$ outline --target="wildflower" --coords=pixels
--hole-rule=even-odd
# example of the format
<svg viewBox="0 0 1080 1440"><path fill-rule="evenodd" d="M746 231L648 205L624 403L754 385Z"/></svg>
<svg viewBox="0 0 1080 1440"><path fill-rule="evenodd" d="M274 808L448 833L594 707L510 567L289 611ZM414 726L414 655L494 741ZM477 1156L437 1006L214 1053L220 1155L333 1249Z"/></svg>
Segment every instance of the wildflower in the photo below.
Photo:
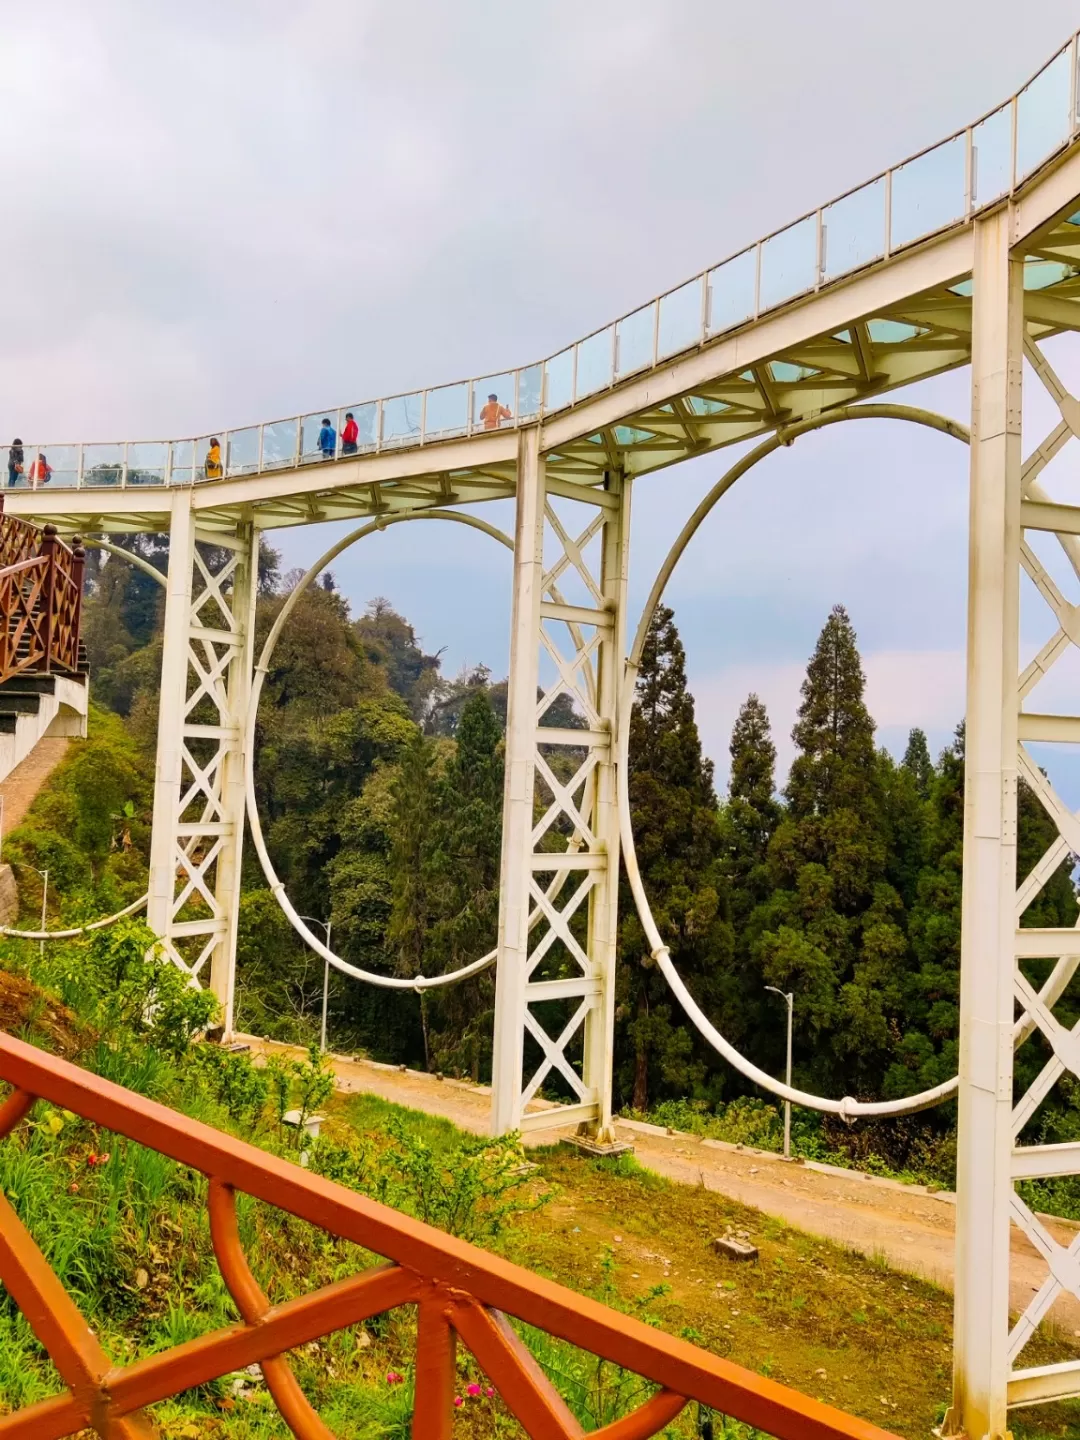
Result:
<svg viewBox="0 0 1080 1440"><path fill-rule="evenodd" d="M403 1382L404 1377L401 1373L391 1370L387 1372L386 1379L387 1383L392 1385Z"/></svg>
<svg viewBox="0 0 1080 1440"><path fill-rule="evenodd" d="M79 1193L80 1188L77 1182L73 1181L68 1188L68 1193L74 1195Z"/></svg>
<svg viewBox="0 0 1080 1440"><path fill-rule="evenodd" d="M495 1391L494 1387L489 1385L485 1388L484 1393L485 1397L489 1399L493 1398L495 1395Z"/></svg>
<svg viewBox="0 0 1080 1440"><path fill-rule="evenodd" d="M462 1396L454 1396L454 1407L458 1408L462 1407L464 1402Z"/></svg>
<svg viewBox="0 0 1080 1440"><path fill-rule="evenodd" d="M475 1382L469 1384L466 1388L466 1393L473 1398L477 1398L481 1396L482 1392L481 1386Z"/></svg>
<svg viewBox="0 0 1080 1440"><path fill-rule="evenodd" d="M87 1157L87 1165L92 1168L99 1163L99 1158L96 1152L90 1152Z"/></svg>

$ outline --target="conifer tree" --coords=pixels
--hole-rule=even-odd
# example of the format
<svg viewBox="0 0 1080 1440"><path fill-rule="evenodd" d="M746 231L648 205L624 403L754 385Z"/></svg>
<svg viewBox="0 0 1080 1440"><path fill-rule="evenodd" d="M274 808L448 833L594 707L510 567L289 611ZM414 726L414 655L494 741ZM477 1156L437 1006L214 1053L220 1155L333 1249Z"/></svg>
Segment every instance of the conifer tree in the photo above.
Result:
<svg viewBox="0 0 1080 1440"><path fill-rule="evenodd" d="M692 698L686 686L685 655L670 608L661 606L654 617L644 646L631 719L628 782L638 857L656 921L676 967L707 1012L714 1015L732 985L732 940L721 861L721 843L711 762L703 757ZM703 1078L714 1058L697 1041L653 963L627 885L620 898L619 965L617 984L616 1068L620 1093L641 1111L662 1094L686 1095Z"/></svg>
<svg viewBox="0 0 1080 1440"><path fill-rule="evenodd" d="M501 730L486 688L478 687L461 711L453 755L437 788L430 866L438 918L432 926L429 943L435 974L457 969L494 947L497 934L504 757ZM434 1057L443 1067L466 1070L476 1078L490 1069L493 1022L494 976L491 970L432 995L432 1021L439 1033L431 1038Z"/></svg>
<svg viewBox="0 0 1080 1440"><path fill-rule="evenodd" d="M396 973L410 979L427 973L427 940L434 916L436 878L433 872L432 821L435 809L434 747L419 730L403 751L390 788L390 855L391 907L386 929L386 946L394 957ZM430 1069L431 1052L426 991L420 991L419 1000L425 1067Z"/></svg>
<svg viewBox="0 0 1080 1440"><path fill-rule="evenodd" d="M906 952L902 902L895 889L885 881L886 837L880 763L873 741L874 725L864 701L865 679L850 618L840 605L828 617L809 663L793 738L798 748L786 789L788 808L770 844L770 863L777 888L770 904L770 923L757 948L762 981L795 991L795 1025L808 1078L824 1087L875 1089L890 1047L890 1025L899 1002ZM774 1037L767 1063L779 1064L779 1041Z"/></svg>
<svg viewBox="0 0 1080 1440"><path fill-rule="evenodd" d="M901 767L913 780L917 794L924 800L928 800L934 776L934 768L931 759L926 735L922 729L916 727L911 730Z"/></svg>

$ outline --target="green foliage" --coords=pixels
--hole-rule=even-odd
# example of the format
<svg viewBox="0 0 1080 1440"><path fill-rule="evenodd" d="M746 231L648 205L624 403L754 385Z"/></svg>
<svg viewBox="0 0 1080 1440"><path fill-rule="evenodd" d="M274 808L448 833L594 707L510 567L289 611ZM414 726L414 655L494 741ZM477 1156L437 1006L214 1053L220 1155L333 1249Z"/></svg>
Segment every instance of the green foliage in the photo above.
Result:
<svg viewBox="0 0 1080 1440"><path fill-rule="evenodd" d="M660 932L682 977L709 1014L721 1013L731 1001L733 941L711 762L703 758L692 698L686 686L685 655L670 608L658 607L643 649L630 726L629 773L630 806L639 863ZM621 889L616 1011L616 1071L618 1092L638 1110L646 1109L652 1096L683 1094L703 1083L714 1061L676 1012L665 981L656 969L627 884Z"/></svg>

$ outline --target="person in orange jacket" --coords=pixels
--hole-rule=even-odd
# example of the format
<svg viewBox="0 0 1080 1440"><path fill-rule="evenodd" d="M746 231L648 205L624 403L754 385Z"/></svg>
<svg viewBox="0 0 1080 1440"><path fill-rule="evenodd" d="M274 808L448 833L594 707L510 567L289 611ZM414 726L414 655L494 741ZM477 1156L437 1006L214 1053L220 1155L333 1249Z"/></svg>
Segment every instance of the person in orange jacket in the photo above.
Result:
<svg viewBox="0 0 1080 1440"><path fill-rule="evenodd" d="M480 411L480 417L484 430L493 430L498 428L503 421L512 418L512 411L499 403L497 394L491 393L488 397L488 401Z"/></svg>

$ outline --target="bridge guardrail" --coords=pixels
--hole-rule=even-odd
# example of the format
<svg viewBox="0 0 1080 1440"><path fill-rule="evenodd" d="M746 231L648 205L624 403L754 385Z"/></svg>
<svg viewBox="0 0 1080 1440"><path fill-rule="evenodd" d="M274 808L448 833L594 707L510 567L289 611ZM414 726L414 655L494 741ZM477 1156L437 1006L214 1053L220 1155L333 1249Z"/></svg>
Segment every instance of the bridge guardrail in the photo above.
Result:
<svg viewBox="0 0 1080 1440"><path fill-rule="evenodd" d="M332 1440L332 1435L304 1396L283 1353L402 1304L418 1306L414 1434L424 1440L451 1440L457 1339L470 1350L528 1436L536 1440L577 1440L584 1431L506 1318L511 1316L641 1375L659 1388L637 1411L592 1433L607 1440L644 1440L659 1433L692 1400L786 1440L897 1440L887 1432L646 1325L509 1262L58 1059L12 1036L0 1034L0 1078L16 1089L0 1107L0 1138L6 1137L42 1098L197 1171L207 1178L211 1235L219 1267L243 1321L122 1367L113 1365L5 1196L0 1193L0 1279L45 1347L67 1391L0 1419L0 1440L60 1440L90 1426L103 1437L143 1440L154 1433L144 1407L257 1362L262 1366L267 1386L284 1420L301 1440ZM242 1253L236 1217L235 1193L242 1192L387 1258L387 1262L297 1299L271 1306Z"/></svg>
<svg viewBox="0 0 1080 1440"><path fill-rule="evenodd" d="M1016 94L972 124L805 215L549 357L523 367L197 437L172 440L52 444L26 443L26 455L46 454L51 466L50 488L188 486L206 481L210 440L221 440L220 472L224 479L321 462L319 434L324 416L334 424L333 459L416 446L531 423L572 406L784 305L944 231L1011 194L1074 138L1080 125L1077 34ZM354 449L345 451L341 433L349 412L358 426Z"/></svg>
<svg viewBox="0 0 1080 1440"><path fill-rule="evenodd" d="M77 539L71 549L58 538L55 526L47 524L43 529L3 513L3 497L0 493L0 682L25 671L51 672L54 668L74 674L78 671L81 612L85 554Z"/></svg>

